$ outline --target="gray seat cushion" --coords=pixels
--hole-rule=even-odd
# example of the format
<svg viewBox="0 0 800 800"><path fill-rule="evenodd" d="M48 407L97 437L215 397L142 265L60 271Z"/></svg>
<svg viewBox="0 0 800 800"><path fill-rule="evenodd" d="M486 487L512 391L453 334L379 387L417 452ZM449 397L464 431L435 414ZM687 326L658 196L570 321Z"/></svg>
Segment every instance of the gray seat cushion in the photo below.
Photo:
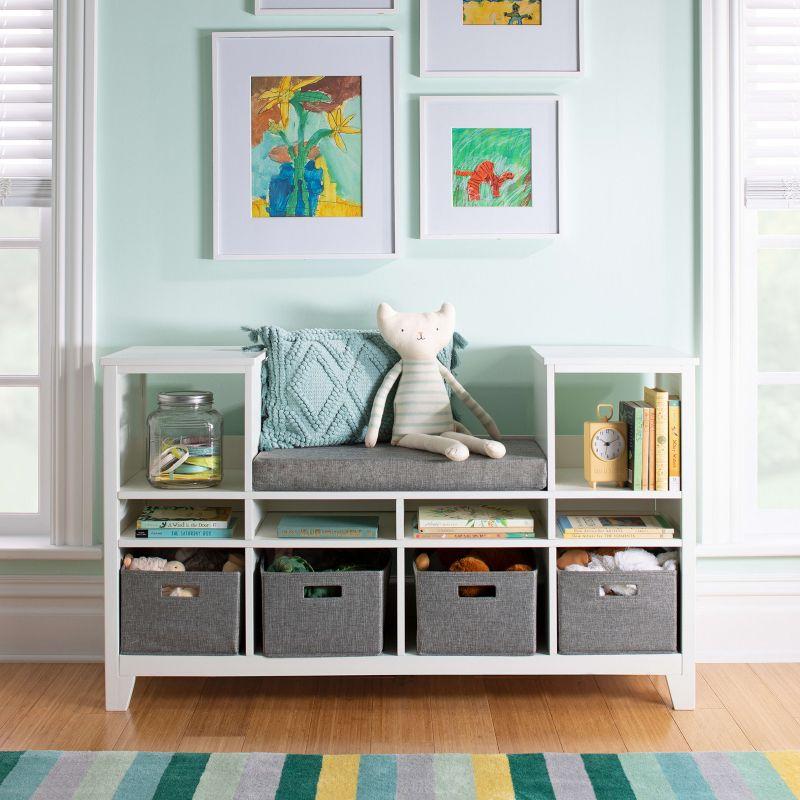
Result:
<svg viewBox="0 0 800 800"><path fill-rule="evenodd" d="M536 491L546 488L547 472L545 455L532 437L505 438L507 453L501 460L473 454L464 462L452 462L440 455L383 444L371 449L362 444L337 446L272 450L259 453L253 464L253 486L256 491L482 491Z"/></svg>

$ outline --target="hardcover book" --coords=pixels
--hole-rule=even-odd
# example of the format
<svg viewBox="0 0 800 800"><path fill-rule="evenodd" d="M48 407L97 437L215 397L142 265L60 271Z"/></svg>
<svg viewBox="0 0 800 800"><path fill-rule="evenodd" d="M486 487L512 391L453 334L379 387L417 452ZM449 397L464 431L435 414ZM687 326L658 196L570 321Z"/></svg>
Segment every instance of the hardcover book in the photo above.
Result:
<svg viewBox="0 0 800 800"><path fill-rule="evenodd" d="M643 455L642 478L642 490L650 490L654 489L655 470L654 451L655 447L654 438L655 433L654 418L654 408L640 400L643 411Z"/></svg>
<svg viewBox="0 0 800 800"><path fill-rule="evenodd" d="M231 528L232 508L228 507L159 506L146 506L143 510L136 522L136 528L141 530L177 528L195 529L210 528Z"/></svg>
<svg viewBox="0 0 800 800"><path fill-rule="evenodd" d="M495 529L503 533L534 533L534 521L531 511L523 506L512 504L468 504L446 505L421 504L418 511L418 528L420 533L441 532L446 531L454 533L469 533L476 530Z"/></svg>
<svg viewBox="0 0 800 800"><path fill-rule="evenodd" d="M672 538L674 534L674 529L666 518L661 515L640 516L636 515L598 516L568 515L562 515L558 517L558 529L564 538L585 538L606 537L629 538Z"/></svg>
<svg viewBox="0 0 800 800"><path fill-rule="evenodd" d="M674 395L670 395L668 407L669 437L669 456L668 487L670 491L680 491L681 485L681 420L680 399Z"/></svg>
<svg viewBox="0 0 800 800"><path fill-rule="evenodd" d="M346 515L324 514L326 515L284 515L279 521L277 527L277 538L338 539L354 538L359 539L374 539L378 538L379 516L375 515L354 514Z"/></svg>
<svg viewBox="0 0 800 800"><path fill-rule="evenodd" d="M643 408L634 401L621 401L619 405L619 419L626 423L627 429L628 459L628 485L634 490L638 491L642 489L642 459L643 437L643 425L644 419Z"/></svg>
<svg viewBox="0 0 800 800"><path fill-rule="evenodd" d="M233 516L230 521L230 526L226 528L166 528L144 529L137 528L135 531L135 538L148 538L152 539L177 538L233 538L237 519Z"/></svg>
<svg viewBox="0 0 800 800"><path fill-rule="evenodd" d="M655 409L655 484L653 488L658 491L668 491L668 392L658 388L645 387L644 392L644 400Z"/></svg>

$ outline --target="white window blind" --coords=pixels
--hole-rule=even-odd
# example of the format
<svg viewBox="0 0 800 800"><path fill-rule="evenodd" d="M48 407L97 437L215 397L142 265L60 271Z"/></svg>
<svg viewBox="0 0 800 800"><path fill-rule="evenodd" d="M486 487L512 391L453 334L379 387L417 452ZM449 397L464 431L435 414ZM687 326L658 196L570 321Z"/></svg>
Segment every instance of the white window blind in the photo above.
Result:
<svg viewBox="0 0 800 800"><path fill-rule="evenodd" d="M742 116L744 187L747 208L800 208L800 0L745 0L743 22Z"/></svg>
<svg viewBox="0 0 800 800"><path fill-rule="evenodd" d="M52 194L52 116L53 94L53 0L0 0L0 204L18 206L50 206Z"/></svg>

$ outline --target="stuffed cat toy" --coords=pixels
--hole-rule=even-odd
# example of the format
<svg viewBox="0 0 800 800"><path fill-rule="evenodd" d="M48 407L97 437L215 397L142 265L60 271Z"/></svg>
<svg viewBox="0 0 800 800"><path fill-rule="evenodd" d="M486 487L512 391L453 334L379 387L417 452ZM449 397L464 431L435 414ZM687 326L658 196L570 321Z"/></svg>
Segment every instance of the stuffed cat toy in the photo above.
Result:
<svg viewBox="0 0 800 800"><path fill-rule="evenodd" d="M474 437L462 424L454 420L445 381L453 392L479 420L493 439L500 438L500 433L492 418L469 394L446 367L438 361L437 355L452 339L455 326L455 308L445 302L438 311L426 313L399 313L385 303L380 303L377 314L378 327L383 337L400 355L401 359L386 375L375 397L365 441L367 447L375 447L387 397L399 377L399 383L394 404L395 415L391 441L393 445L439 453L454 461L464 461L472 451L492 458L502 458L507 450L501 442Z"/></svg>

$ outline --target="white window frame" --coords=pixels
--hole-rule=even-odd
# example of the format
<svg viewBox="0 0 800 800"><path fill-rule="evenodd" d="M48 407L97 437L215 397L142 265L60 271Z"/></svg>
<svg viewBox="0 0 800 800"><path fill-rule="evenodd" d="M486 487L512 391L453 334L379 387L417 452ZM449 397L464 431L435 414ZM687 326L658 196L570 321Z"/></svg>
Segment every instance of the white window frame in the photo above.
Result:
<svg viewBox="0 0 800 800"><path fill-rule="evenodd" d="M50 475L52 499L47 530L26 531L24 523L0 537L0 559L42 558L81 559L101 557L101 547L93 545L93 529L95 345L94 322L95 294L95 228L96 34L97 0L54 0L54 88L52 248L54 275L52 283L53 311L48 317L52 328L52 425L40 442L40 454L46 450L45 441L52 446L49 471L45 462L41 476Z"/></svg>
<svg viewBox="0 0 800 800"><path fill-rule="evenodd" d="M37 286L37 372L31 375L0 375L0 387L36 387L38 395L38 428L37 437L38 459L38 511L34 513L8 513L0 515L0 548L6 535L16 535L48 537L53 528L53 473L51 455L55 446L55 432L52 424L54 407L54 359L55 297L56 291L53 252L53 216L51 207L43 207L39 210L39 230L36 236L21 238L0 238L0 258L4 250L36 250L38 279Z"/></svg>
<svg viewBox="0 0 800 800"><path fill-rule="evenodd" d="M790 516L779 512L785 524L776 523L758 531L752 510L756 500L757 390L756 320L754 303L757 277L752 268L757 244L757 211L745 210L740 121L740 41L744 0L701 0L702 185L702 349L701 518L699 556L800 556L800 526L787 524Z"/></svg>

